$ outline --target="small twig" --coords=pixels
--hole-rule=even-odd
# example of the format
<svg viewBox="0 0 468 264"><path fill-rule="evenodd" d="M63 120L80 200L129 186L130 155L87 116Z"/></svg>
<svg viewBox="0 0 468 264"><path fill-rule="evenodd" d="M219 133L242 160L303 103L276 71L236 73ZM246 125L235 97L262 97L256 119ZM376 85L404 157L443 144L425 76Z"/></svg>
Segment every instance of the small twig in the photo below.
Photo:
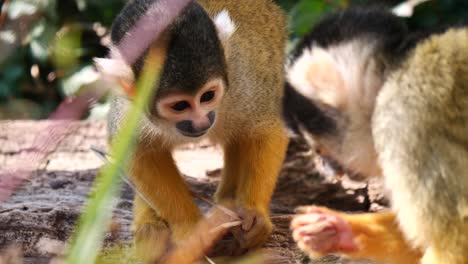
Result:
<svg viewBox="0 0 468 264"><path fill-rule="evenodd" d="M0 29L2 28L6 19L8 8L10 4L10 0L5 0L1 8L0 19Z"/></svg>
<svg viewBox="0 0 468 264"><path fill-rule="evenodd" d="M228 222L220 225L214 228L209 231L211 233L219 232L222 229L228 229L233 227L240 226L242 225L242 221L234 221L232 222Z"/></svg>
<svg viewBox="0 0 468 264"><path fill-rule="evenodd" d="M199 195L196 193L192 191L191 190L191 195L195 198L196 198L214 207L216 207L222 211L226 214L230 216L235 219L237 219L239 218L237 214L233 211L224 206L217 204L210 200L204 197Z"/></svg>
<svg viewBox="0 0 468 264"><path fill-rule="evenodd" d="M107 153L102 149L94 145L93 144L90 148L103 162L107 162L109 161L107 157Z"/></svg>
<svg viewBox="0 0 468 264"><path fill-rule="evenodd" d="M216 264L212 259L207 256L204 256L205 260L207 260L209 264Z"/></svg>
<svg viewBox="0 0 468 264"><path fill-rule="evenodd" d="M128 176L127 176L121 169L119 174L122 180L136 193L146 202L148 206L150 206L153 210L157 211L156 207L146 198L146 196L142 194L130 180ZM104 163L112 162L112 158L102 149L92 144L91 149Z"/></svg>

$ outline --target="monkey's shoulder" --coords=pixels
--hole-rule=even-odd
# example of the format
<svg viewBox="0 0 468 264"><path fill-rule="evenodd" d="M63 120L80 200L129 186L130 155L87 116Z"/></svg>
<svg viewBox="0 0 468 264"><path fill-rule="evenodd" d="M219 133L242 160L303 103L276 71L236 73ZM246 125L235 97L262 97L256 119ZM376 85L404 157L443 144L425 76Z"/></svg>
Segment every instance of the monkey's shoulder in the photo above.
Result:
<svg viewBox="0 0 468 264"><path fill-rule="evenodd" d="M410 56L406 67L414 68L418 69L421 68L426 71L431 71L444 72L444 70L456 70L461 67L465 69L468 62L468 27L462 27L460 28L451 28L442 33L432 35L417 45L414 50L412 55ZM450 74L454 74L451 71Z"/></svg>
<svg viewBox="0 0 468 264"><path fill-rule="evenodd" d="M229 15L241 34L244 34L250 32L260 38L263 36L283 34L278 32L282 32L286 33L287 23L287 17L285 12L277 5L273 1L265 0L236 1L228 0L199 0L198 3L213 17L215 16L224 10L228 11Z"/></svg>
<svg viewBox="0 0 468 264"><path fill-rule="evenodd" d="M448 95L455 89L465 88L468 89L468 28L463 27L461 28L451 28L442 33L432 35L415 46L414 51L413 49L401 66L389 80L393 87L401 92L406 93L414 92L436 96Z"/></svg>
<svg viewBox="0 0 468 264"><path fill-rule="evenodd" d="M432 35L418 44L397 70L388 77L378 97L376 109L377 115L374 115L375 120L386 120L392 116L399 116L399 120L406 120L407 125L419 125L424 127L434 123L449 125L446 118L459 119L468 108L468 28L452 28L442 33Z"/></svg>

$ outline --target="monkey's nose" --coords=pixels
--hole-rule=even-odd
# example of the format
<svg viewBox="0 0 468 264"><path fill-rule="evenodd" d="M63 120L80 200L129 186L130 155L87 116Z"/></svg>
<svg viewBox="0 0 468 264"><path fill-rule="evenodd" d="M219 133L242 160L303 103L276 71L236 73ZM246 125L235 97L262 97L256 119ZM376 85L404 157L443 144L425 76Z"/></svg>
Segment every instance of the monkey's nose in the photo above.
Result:
<svg viewBox="0 0 468 264"><path fill-rule="evenodd" d="M207 115L203 117L190 120L184 120L176 124L176 128L177 128L179 132L185 136L192 137L198 137L203 135L210 129L213 124L215 120L216 115L214 111L210 111Z"/></svg>
<svg viewBox="0 0 468 264"><path fill-rule="evenodd" d="M176 128L177 128L179 132L185 136L192 137L199 137L203 135L208 131L211 126L211 123L207 123L201 126L195 126L193 122L189 120L185 120L180 122L176 124Z"/></svg>

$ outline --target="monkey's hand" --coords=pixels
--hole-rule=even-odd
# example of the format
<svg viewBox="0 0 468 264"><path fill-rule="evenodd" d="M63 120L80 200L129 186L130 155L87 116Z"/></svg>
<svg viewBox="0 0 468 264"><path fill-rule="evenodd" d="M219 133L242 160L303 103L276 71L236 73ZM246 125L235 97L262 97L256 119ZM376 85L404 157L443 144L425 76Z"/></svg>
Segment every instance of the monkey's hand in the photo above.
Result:
<svg viewBox="0 0 468 264"><path fill-rule="evenodd" d="M268 238L272 231L273 227L270 219L268 214L262 210L251 208L241 207L236 210L242 222L241 226L233 229L232 232L239 244L239 251L245 251L248 249L252 249L257 248L264 244Z"/></svg>
<svg viewBox="0 0 468 264"><path fill-rule="evenodd" d="M347 220L332 211L323 208L311 206L311 207L302 208L303 214L296 216L291 223L291 227L294 239L297 243L299 248L312 257L322 256L329 253L349 253L358 250L358 245L353 234L351 227Z"/></svg>
<svg viewBox="0 0 468 264"><path fill-rule="evenodd" d="M405 239L399 228L395 214L391 212L370 213L356 214L348 214L331 210L323 207L310 206L299 208L299 215L294 218L291 224L294 239L300 248L312 258L318 257L330 253L338 253L352 259L371 259L381 263L419 263L421 256L421 252L412 248Z"/></svg>

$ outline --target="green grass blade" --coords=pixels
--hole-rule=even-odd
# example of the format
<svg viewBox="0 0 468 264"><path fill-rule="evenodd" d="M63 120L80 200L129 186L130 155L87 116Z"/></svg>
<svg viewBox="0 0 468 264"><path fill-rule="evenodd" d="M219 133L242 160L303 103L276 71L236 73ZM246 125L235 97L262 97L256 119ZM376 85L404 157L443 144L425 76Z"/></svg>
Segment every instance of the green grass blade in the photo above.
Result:
<svg viewBox="0 0 468 264"><path fill-rule="evenodd" d="M155 85L158 81L160 69L162 62L162 58L148 58L148 62L145 66L137 85L138 92L136 100L122 123L122 127L116 136L120 140L115 140L111 147L111 153L114 158L114 162L103 167L98 176L94 190L94 195L89 200L83 214L80 218L79 225L76 235L68 255L66 259L66 263L73 264L94 263L101 247L106 228L106 223L110 222L111 214L110 207L120 188L121 181L119 177L119 173L125 165L134 144L137 130L145 107L149 98L151 98Z"/></svg>

